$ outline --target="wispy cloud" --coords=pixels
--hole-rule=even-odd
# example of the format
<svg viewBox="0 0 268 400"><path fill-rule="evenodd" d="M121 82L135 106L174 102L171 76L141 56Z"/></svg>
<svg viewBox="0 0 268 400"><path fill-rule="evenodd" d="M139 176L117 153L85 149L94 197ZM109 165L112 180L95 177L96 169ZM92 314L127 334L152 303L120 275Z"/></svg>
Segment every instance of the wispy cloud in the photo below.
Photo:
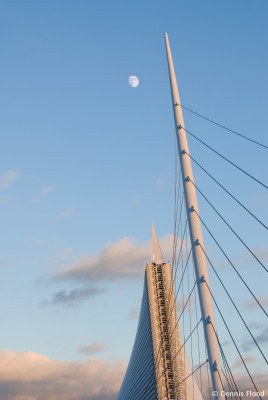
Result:
<svg viewBox="0 0 268 400"><path fill-rule="evenodd" d="M93 287L83 287L79 288L76 288L69 291L65 290L57 291L59 292L54 293L51 299L49 300L43 300L41 303L42 306L54 305L58 305L60 304L70 306L74 306L85 300L95 296L105 291L105 288Z"/></svg>
<svg viewBox="0 0 268 400"><path fill-rule="evenodd" d="M50 193L54 190L54 187L51 185L46 185L48 186L44 186L41 190L41 195L44 196L48 195Z"/></svg>
<svg viewBox="0 0 268 400"><path fill-rule="evenodd" d="M0 178L0 190L4 190L9 188L13 184L16 179L20 174L20 172L17 168L16 170L8 170L1 175Z"/></svg>
<svg viewBox="0 0 268 400"><path fill-rule="evenodd" d="M255 335L255 339L261 348L263 344L264 345L268 343L268 328L265 328L262 332L257 335ZM246 339L245 341L244 339L242 346L244 351L248 351L254 346L256 346L253 340Z"/></svg>
<svg viewBox="0 0 268 400"><path fill-rule="evenodd" d="M63 221L68 219L74 216L76 212L75 209L71 208L69 208L65 210L60 213L59 218L59 219Z"/></svg>
<svg viewBox="0 0 268 400"><path fill-rule="evenodd" d="M144 266L150 259L151 250L150 246L150 242L138 243L133 239L126 237L114 243L108 245L102 250L96 254L90 254L80 258L68 267L59 269L59 271L52 277L57 280L63 280L86 281L91 283L95 282L108 281L120 279L141 279L144 275ZM172 246L173 235L166 235L160 242L163 254L170 254Z"/></svg>
<svg viewBox="0 0 268 400"><path fill-rule="evenodd" d="M0 196L0 206L6 203L6 202L8 198L9 197L5 194L4 194Z"/></svg>
<svg viewBox="0 0 268 400"><path fill-rule="evenodd" d="M234 374L234 379L240 391L244 392L244 397L246 397L246 392L250 390L253 392L257 392L256 391L251 383L247 374ZM266 399L267 400L268 388L267 375L264 373L260 373L254 375L254 381L257 387L260 392L264 391L264 395L263 399L265 400ZM248 399L252 399L254 397L250 396L247 396Z"/></svg>
<svg viewBox="0 0 268 400"><path fill-rule="evenodd" d="M244 373L238 372L236 373L232 370L234 380L239 391L240 391L244 394L240 397L244 397L246 399L251 400L258 397L251 396L246 394L248 390L249 391L256 392L256 391L247 374L248 373ZM261 372L254 374L254 380L255 384L260 392L264 391L264 395L263 400L267 400L268 388L267 375ZM211 398L211 394L212 388L208 386L207 376L202 374L197 374L195 375L198 385L203 388L202 393L205 394L204 398L206 399ZM227 383L225 378L223 376L223 386L226 391L233 391ZM226 396L226 400L232 398L231 396ZM255 361L253 360L247 360L250 363ZM234 395L233 398L237 398Z"/></svg>
<svg viewBox="0 0 268 400"><path fill-rule="evenodd" d="M162 176L160 176L155 182L154 184L155 188L159 191L163 191L166 185L166 181L164 177Z"/></svg>
<svg viewBox="0 0 268 400"><path fill-rule="evenodd" d="M43 355L31 352L23 352L19 353L10 351L0 352L0 396L1 400L60 400L110 400L114 399L121 385L126 366L124 362L110 362L105 360L93 359L89 359L85 362L56 362Z"/></svg>
<svg viewBox="0 0 268 400"><path fill-rule="evenodd" d="M256 360L257 362L257 358L253 356L249 355L248 356L244 356L243 359L246 364L251 364L255 362ZM239 368L243 366L244 365L241 359L242 358L237 358L233 364L232 368Z"/></svg>
<svg viewBox="0 0 268 400"><path fill-rule="evenodd" d="M253 297L252 299L248 300L245 304L246 308L253 309L261 307L259 305ZM258 300L263 307L265 308L267 307L268 309L268 296L266 295L261 295L263 296L258 296Z"/></svg>
<svg viewBox="0 0 268 400"><path fill-rule="evenodd" d="M128 314L128 317L133 320L138 320L140 313L140 308L138 307L134 307L132 308L131 308Z"/></svg>
<svg viewBox="0 0 268 400"><path fill-rule="evenodd" d="M82 353L89 356L94 355L98 353L103 352L106 348L105 344L98 342L94 342L89 345L85 346L79 346L78 350Z"/></svg>

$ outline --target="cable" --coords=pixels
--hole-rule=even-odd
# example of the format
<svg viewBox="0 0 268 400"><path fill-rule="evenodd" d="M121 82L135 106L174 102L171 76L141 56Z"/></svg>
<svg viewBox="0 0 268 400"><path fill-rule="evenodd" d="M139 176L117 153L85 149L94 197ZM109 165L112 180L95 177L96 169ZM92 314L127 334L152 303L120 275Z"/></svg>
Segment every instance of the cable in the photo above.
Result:
<svg viewBox="0 0 268 400"><path fill-rule="evenodd" d="M247 249L257 261L264 269L267 273L268 271L268 270L264 265L258 258L250 249L246 244L239 236L230 225L217 210L202 192L191 179L190 177L189 179L198 191L202 196L214 210L223 221L235 235L240 241Z"/></svg>
<svg viewBox="0 0 268 400"><path fill-rule="evenodd" d="M200 323L201 323L202 319L202 316L198 322L195 327L188 336L186 340L185 340L183 344L180 348L176 353L174 357L173 356L172 361L174 360L177 355L178 355L181 350L185 345L190 337L191 337L195 330L197 330Z"/></svg>
<svg viewBox="0 0 268 400"><path fill-rule="evenodd" d="M200 246L209 263L217 277L225 291L233 305L241 319L249 333L252 339L258 348L260 352L267 364L268 364L268 362L263 352L259 346L256 340L252 334L245 321L237 307L229 293L220 277L217 272L210 259L204 249L202 245L200 243Z"/></svg>
<svg viewBox="0 0 268 400"><path fill-rule="evenodd" d="M257 298L251 290L239 272L226 254L216 239L207 226L196 210L194 210L197 215L205 228L213 239L224 255L239 277L242 281L253 297L257 303L263 311L268 318L268 314L263 307Z"/></svg>
<svg viewBox="0 0 268 400"><path fill-rule="evenodd" d="M172 291L173 286L174 288L174 283L172 278L169 286L169 290L167 298L167 310L169 309L171 297ZM179 256L177 263L175 274L175 276L176 276L179 260L181 255L184 238L186 232L187 222L189 221L186 221L185 225L184 232L182 240L181 245ZM157 354L156 361L155 361L158 367L159 361L158 363L158 358L161 346L161 342L160 341L159 348ZM168 320L169 320L171 313L168 318Z"/></svg>
<svg viewBox="0 0 268 400"><path fill-rule="evenodd" d="M212 389L210 384L210 380L211 376L209 373L209 366L207 362L206 367L207 376L208 388L209 392L210 400L212 400ZM207 360L208 358L208 354L207 347L205 344L205 349ZM206 342L205 333L203 328L204 340L204 342Z"/></svg>
<svg viewBox="0 0 268 400"><path fill-rule="evenodd" d="M192 331L188 336L186 340L185 340L183 344L180 348L175 354L172 358L171 361L172 363L176 357L179 353L185 346L185 345L190 337L191 337L194 332L198 327L199 323L200 324L202 320L202 318L201 318L195 327ZM156 383L157 384L158 382L165 372L165 369L157 380Z"/></svg>
<svg viewBox="0 0 268 400"><path fill-rule="evenodd" d="M171 278L173 278L173 282L172 280L169 287L168 302L168 307L169 307L171 292L171 287L174 287L174 283L176 279L177 272L180 259L182 254L182 250L184 242L188 220L186 220L184 230L182 237L181 243L180 250L178 258L176 262L176 267L174 276Z"/></svg>
<svg viewBox="0 0 268 400"><path fill-rule="evenodd" d="M194 365L193 356L193 339L191 334L190 341L191 359L191 369L193 370ZM192 330L192 324L191 305L191 299L189 299L189 325L190 333ZM189 268L187 268L187 282L188 294L190 290L190 279ZM195 383L193 375L192 377L192 391L194 394L195 390ZM188 237L186 237L186 253L188 253Z"/></svg>
<svg viewBox="0 0 268 400"><path fill-rule="evenodd" d="M176 383L176 387L180 385L191 376L204 365L207 363L208 363L208 359L204 362L193 371L192 372L191 374L190 374L180 382L177 384Z"/></svg>
<svg viewBox="0 0 268 400"><path fill-rule="evenodd" d="M212 293L205 279L204 281L205 283L215 304L220 315L228 332L237 351L247 372L254 387L256 391L256 392L260 393L259 392L251 375L243 358L232 335L224 318L222 313L221 312L213 294ZM258 397L262 400L262 397L258 395Z"/></svg>
<svg viewBox="0 0 268 400"><path fill-rule="evenodd" d="M179 286L176 292L175 298L172 306L172 309L171 309L167 319L169 323L169 317L170 319L175 303L176 305L176 302L180 288L181 287L184 276L186 269L188 266L189 261L191 253L192 253L192 249L191 249L188 256L184 269L182 275ZM169 308L169 303L168 306L167 308Z"/></svg>
<svg viewBox="0 0 268 400"><path fill-rule="evenodd" d="M175 106L179 105L180 106L186 110L208 121L224 129L241 137L262 147L268 149L268 146L265 145L252 139L233 130L219 123L214 121L209 118L202 115L178 103L176 103Z"/></svg>
<svg viewBox="0 0 268 400"><path fill-rule="evenodd" d="M199 358L198 359L200 365L201 363L201 356L200 347L200 343L199 330L197 325L197 338L198 350L198 354ZM195 307L195 314L196 324L198 319L197 316L197 301L196 286L194 291ZM201 388L200 386L202 398L204 398L203 391L203 387L202 374L200 369L200 382ZM192 265L193 279L195 279L195 270L193 260L193 256L192 259ZM202 321L202 316L201 319Z"/></svg>
<svg viewBox="0 0 268 400"><path fill-rule="evenodd" d="M268 186L263 183L246 171L237 165L217 151L210 146L206 143L200 139L188 130L182 126L180 125L179 124L178 129L182 129L184 130L201 143L211 150L216 154L235 167L249 177L267 189L268 189Z"/></svg>
<svg viewBox="0 0 268 400"><path fill-rule="evenodd" d="M189 300L196 285L196 282L195 282L193 287L188 297L186 302L183 307L183 309L178 318L174 328L171 334L170 338L171 338L178 324L181 317L182 316L187 305Z"/></svg>
<svg viewBox="0 0 268 400"><path fill-rule="evenodd" d="M181 198L178 198L177 193L177 185L178 177L177 179L178 161L178 148L179 147L175 146L176 151L175 154L175 179L174 198L175 196L174 203L174 225L173 244L172 265L172 277L173 275L173 269L175 261L176 252L177 246L177 236L178 238L177 231L177 225L179 226L180 224L182 213L182 209L184 198L181 194L182 191L181 186L181 174L179 174L179 180L178 184L179 190L179 197ZM180 199L180 210L179 221L177 224L178 209L178 203Z"/></svg>
<svg viewBox="0 0 268 400"><path fill-rule="evenodd" d="M226 394L223 384L221 376L219 372L219 370L217 370L221 384L222 388L224 392L224 396L226 400Z"/></svg>
<svg viewBox="0 0 268 400"><path fill-rule="evenodd" d="M194 289L196 285L196 280L194 284L194 285L187 299L186 303L185 303L181 313L177 320L175 325L169 337L169 339L170 341L178 325L180 319L183 314L186 307ZM163 354L163 348L160 357L159 361L158 358L161 347L161 342L160 342L156 359L155 364L156 364L155 369L157 370L158 367L161 359L161 357Z"/></svg>
<svg viewBox="0 0 268 400"><path fill-rule="evenodd" d="M192 292L196 285L196 281L190 295L189 296L186 303L185 304L179 318L178 318L174 328L169 337L169 339L170 341L172 337L179 322L179 320L181 317L192 293ZM160 342L157 354L156 361L155 360L156 365L155 369L157 369L159 365L161 358L163 354L163 348L162 351L160 354L160 358L158 360L160 350L161 348L161 342ZM178 292L177 290L177 294L174 300L173 306L171 311L168 315L167 320L168 324L172 315L172 311L176 302ZM185 272L190 256L192 250L191 250L188 257L187 262L185 266L184 271ZM167 309L167 311L169 307L168 305ZM182 283L182 280L181 281Z"/></svg>
<svg viewBox="0 0 268 400"><path fill-rule="evenodd" d="M185 150L185 154L187 154L191 159L193 161L215 182L231 197L241 206L256 220L265 228L268 230L268 227L259 219L246 207L234 196L219 182L204 168L188 153Z"/></svg>
<svg viewBox="0 0 268 400"><path fill-rule="evenodd" d="M229 371L231 378L233 384L234 384L234 387L231 386L228 380L226 376L226 378L228 385L232 389L231 391L240 393L240 391L238 389L232 373L226 358L224 353L217 333L213 323L211 321L211 325L213 329L215 335L219 346L222 357L225 367L227 366L227 370ZM241 400L240 394L239 396L240 400ZM236 390L233 388L235 387Z"/></svg>
<svg viewBox="0 0 268 400"><path fill-rule="evenodd" d="M175 385L175 387L178 387L179 386L191 376L204 365L207 363L208 363L208 359L199 366L190 374L180 382ZM164 396L159 399L161 400L167 395L165 394Z"/></svg>

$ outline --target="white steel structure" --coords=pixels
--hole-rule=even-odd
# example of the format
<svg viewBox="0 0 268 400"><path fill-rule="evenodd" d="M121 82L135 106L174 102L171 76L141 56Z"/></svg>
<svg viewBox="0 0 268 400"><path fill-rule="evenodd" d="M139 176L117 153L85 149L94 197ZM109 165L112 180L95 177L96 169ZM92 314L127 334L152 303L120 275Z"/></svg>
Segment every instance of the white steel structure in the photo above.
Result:
<svg viewBox="0 0 268 400"><path fill-rule="evenodd" d="M158 399L176 399L188 400L192 399L199 400L203 400L200 391L194 377L190 380L185 379L192 374L192 372L185 349L180 328L178 321L178 315L172 275L171 265L164 262L154 227L153 225L152 240L152 262L146 265L146 276L148 292L153 345L155 365L155 370Z"/></svg>
<svg viewBox="0 0 268 400"><path fill-rule="evenodd" d="M139 321L136 337L128 367L117 400L202 400L202 396L190 366L186 353L178 320L178 316L172 277L171 265L164 262L156 233L153 226L152 239L152 261L146 265L144 284L144 290ZM190 375L192 379L185 379Z"/></svg>
<svg viewBox="0 0 268 400"><path fill-rule="evenodd" d="M151 262L146 265L143 296L139 321L136 337L128 367L117 400L202 400L202 396L188 360L179 324L174 286L170 264L164 262L156 233L153 226L152 239L152 253ZM211 295L209 289L209 280L198 208L190 157L177 83L167 33L165 39L170 81L175 122L186 208L195 272L195 277L199 298L212 385L215 399L220 400L222 391L220 365L220 359Z"/></svg>
<svg viewBox="0 0 268 400"><path fill-rule="evenodd" d="M207 349L213 390L219 394L214 397L217 399L221 398L220 394L222 389L220 378L220 359L218 343L213 327L215 323L211 295L209 291L209 279L205 253L203 252L204 247L203 238L200 220L198 216L198 206L195 188L193 184L194 180L190 158L186 153L190 154L186 134L181 104L172 57L167 34L166 32L165 38L167 57L168 63L174 115L179 150L179 154L184 191L186 208L188 219L193 256L195 268L198 291Z"/></svg>

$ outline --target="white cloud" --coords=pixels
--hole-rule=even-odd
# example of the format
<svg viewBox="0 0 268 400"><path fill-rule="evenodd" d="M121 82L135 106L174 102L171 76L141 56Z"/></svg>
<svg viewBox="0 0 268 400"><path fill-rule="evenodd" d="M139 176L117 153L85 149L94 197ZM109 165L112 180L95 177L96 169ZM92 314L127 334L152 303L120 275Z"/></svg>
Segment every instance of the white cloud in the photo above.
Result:
<svg viewBox="0 0 268 400"><path fill-rule="evenodd" d="M0 353L0 396L1 400L83 400L99 400L106 399L112 400L116 395L121 385L126 366L124 362L111 362L104 360L94 359L90 359L85 362L70 362L54 361L43 355L31 352L20 352L4 351Z"/></svg>
<svg viewBox="0 0 268 400"><path fill-rule="evenodd" d="M14 182L16 178L20 175L20 171L17 169L15 170L8 170L1 175L0 178L0 190L4 190L10 187Z"/></svg>
<svg viewBox="0 0 268 400"><path fill-rule="evenodd" d="M150 261L150 257L151 251L150 246L150 242L145 242L140 244L131 238L125 237L114 243L108 245L98 253L94 255L90 254L80 258L68 267L62 268L54 275L54 279L62 280L67 279L92 283L93 282L107 281L119 279L125 279L129 278L134 279L138 279L144 276L144 269L146 262ZM163 255L171 253L173 236L172 234L171 234L164 237L160 242Z"/></svg>

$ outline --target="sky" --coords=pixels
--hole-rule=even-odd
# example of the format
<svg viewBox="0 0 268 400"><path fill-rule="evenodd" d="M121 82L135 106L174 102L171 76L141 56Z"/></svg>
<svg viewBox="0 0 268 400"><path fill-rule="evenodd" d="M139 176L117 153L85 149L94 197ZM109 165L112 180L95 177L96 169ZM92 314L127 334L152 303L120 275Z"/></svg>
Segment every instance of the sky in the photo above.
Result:
<svg viewBox="0 0 268 400"><path fill-rule="evenodd" d="M145 262L150 260L151 224L155 223L165 259L170 261L174 220L175 142L174 125L163 33L168 32L183 105L267 145L267 97L268 85L267 66L268 3L264 0L211 1L179 0L166 2L146 1L51 0L44 2L11 0L0 2L0 38L1 60L0 89L0 217L1 231L0 272L0 400L114 400L121 384L134 342L142 294ZM267 185L267 150L228 133L185 111L185 124L189 130ZM268 191L226 163L189 136L190 153L197 160L267 225ZM224 194L198 167L194 165L195 181L262 261L268 263L267 231ZM263 304L267 308L267 275L216 216L200 195L199 207L204 219L233 258ZM204 232L206 247L247 319L267 351L267 323L233 275L208 235ZM248 355L249 344L241 325L234 328L255 373L260 362L257 354ZM235 318L212 271L211 284L230 317ZM136 75L141 82L136 89L128 86L129 75ZM238 363L232 351L229 358L233 364Z"/></svg>

